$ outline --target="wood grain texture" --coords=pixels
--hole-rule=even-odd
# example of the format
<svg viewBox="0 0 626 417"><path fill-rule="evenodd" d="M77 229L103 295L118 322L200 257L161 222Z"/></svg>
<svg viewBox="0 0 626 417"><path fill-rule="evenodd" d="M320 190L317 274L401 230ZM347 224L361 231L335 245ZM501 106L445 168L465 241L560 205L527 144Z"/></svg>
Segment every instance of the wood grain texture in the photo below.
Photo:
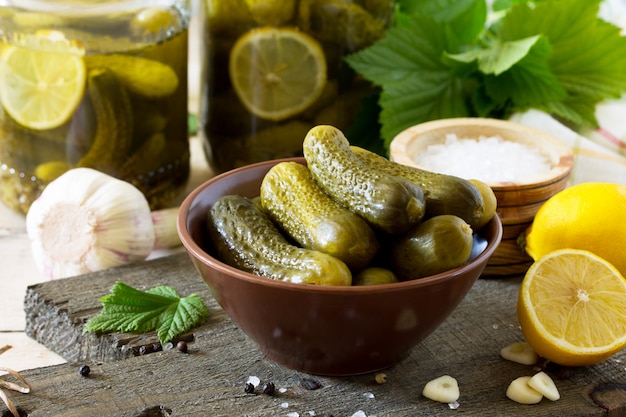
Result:
<svg viewBox="0 0 626 417"><path fill-rule="evenodd" d="M605 362L591 367L548 370L561 392L561 400L554 402L545 399L538 405L522 406L504 397L508 384L518 376L535 374L540 368L507 362L498 355L501 347L522 339L515 308L520 278L480 279L457 309L440 328L414 349L404 361L386 370L388 382L379 386L371 374L340 378L309 375L283 367L264 357L255 346L231 321L216 303L185 253L145 263L29 287L25 303L29 334L69 359L69 363L25 371L24 375L34 388L30 394L9 394L27 416L252 416L285 416L296 411L301 416L330 414L348 417L361 410L369 416L486 416L594 416L623 415L624 351ZM139 288L148 288L160 284L172 285L184 296L195 291L205 300L211 315L207 322L194 331L186 355L174 349L140 356L129 355L130 350L155 340L154 335L134 336L113 334L102 337L82 334L82 323L98 311L98 298L107 293L117 279ZM461 393L458 410L420 396L425 382L447 373L458 380ZM270 396L261 393L245 394L245 383L252 374L264 381L271 380L282 391ZM301 388L300 381L307 377L322 383L322 388L312 391ZM80 377L78 367L87 363L91 368L90 377ZM0 412L8 415L2 405Z"/></svg>

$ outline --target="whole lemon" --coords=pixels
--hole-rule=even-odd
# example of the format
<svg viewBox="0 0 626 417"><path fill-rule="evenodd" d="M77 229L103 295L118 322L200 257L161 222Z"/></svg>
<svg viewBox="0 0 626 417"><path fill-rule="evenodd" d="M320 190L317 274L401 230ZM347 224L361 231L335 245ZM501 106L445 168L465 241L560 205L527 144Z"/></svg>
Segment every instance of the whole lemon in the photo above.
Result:
<svg viewBox="0 0 626 417"><path fill-rule="evenodd" d="M617 268L622 274L626 274L626 257L623 252L626 247L626 186L621 184L598 182L586 182L569 187L551 197L538 211L531 225L525 233L522 245L527 254L536 260L555 250L569 248L589 251L605 259Z"/></svg>

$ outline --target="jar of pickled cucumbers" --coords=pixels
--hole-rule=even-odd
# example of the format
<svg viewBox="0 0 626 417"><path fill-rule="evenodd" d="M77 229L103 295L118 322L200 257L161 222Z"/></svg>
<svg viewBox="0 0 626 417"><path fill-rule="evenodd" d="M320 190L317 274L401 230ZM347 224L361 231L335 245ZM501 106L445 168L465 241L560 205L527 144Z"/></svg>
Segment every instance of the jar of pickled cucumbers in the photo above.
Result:
<svg viewBox="0 0 626 417"><path fill-rule="evenodd" d="M372 85L357 75L344 60L346 56L369 45L382 37L393 11L394 0L200 0L204 51L199 119L199 132L209 165L217 172L264 160L302 155L302 141L310 128L320 124L330 124L345 132L352 127L362 99L373 93Z"/></svg>
<svg viewBox="0 0 626 417"><path fill-rule="evenodd" d="M132 183L144 193L152 208L162 208L175 203L189 176L189 148L187 119L187 51L190 10L189 0L4 0L0 5L0 199L8 206L25 213L47 184L69 169L76 167L90 167Z"/></svg>

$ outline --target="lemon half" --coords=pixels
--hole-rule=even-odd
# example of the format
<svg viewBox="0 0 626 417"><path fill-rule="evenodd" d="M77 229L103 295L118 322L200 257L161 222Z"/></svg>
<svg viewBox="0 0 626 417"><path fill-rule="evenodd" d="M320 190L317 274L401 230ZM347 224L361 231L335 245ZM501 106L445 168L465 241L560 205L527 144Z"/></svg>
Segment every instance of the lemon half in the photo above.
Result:
<svg viewBox="0 0 626 417"><path fill-rule="evenodd" d="M238 39L231 51L229 65L230 78L238 97L250 112L259 117L275 121L279 121L297 114L313 104L320 95L326 82L326 61L321 46L314 38L295 29L287 28L264 27L252 29Z"/></svg>
<svg viewBox="0 0 626 417"><path fill-rule="evenodd" d="M626 344L626 281L617 269L607 261L588 251L571 249L562 249L547 254L534 263L527 272L520 287L517 310L519 320L523 334L530 346L541 356L558 364L568 366L583 366L598 363L624 348Z"/></svg>

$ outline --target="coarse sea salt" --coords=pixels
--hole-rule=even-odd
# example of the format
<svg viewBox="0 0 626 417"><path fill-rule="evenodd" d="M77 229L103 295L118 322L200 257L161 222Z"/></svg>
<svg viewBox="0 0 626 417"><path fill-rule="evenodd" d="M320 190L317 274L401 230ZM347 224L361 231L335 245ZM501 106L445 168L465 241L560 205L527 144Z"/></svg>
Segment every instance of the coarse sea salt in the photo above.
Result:
<svg viewBox="0 0 626 417"><path fill-rule="evenodd" d="M551 170L552 166L548 158L536 149L531 148L521 143L504 140L499 136L488 137L482 136L477 139L469 138L460 139L454 134L447 134L444 144L429 145L426 150L415 157L414 161L422 168L429 171L456 176L467 179L476 179L490 184L502 182L523 182Z"/></svg>

